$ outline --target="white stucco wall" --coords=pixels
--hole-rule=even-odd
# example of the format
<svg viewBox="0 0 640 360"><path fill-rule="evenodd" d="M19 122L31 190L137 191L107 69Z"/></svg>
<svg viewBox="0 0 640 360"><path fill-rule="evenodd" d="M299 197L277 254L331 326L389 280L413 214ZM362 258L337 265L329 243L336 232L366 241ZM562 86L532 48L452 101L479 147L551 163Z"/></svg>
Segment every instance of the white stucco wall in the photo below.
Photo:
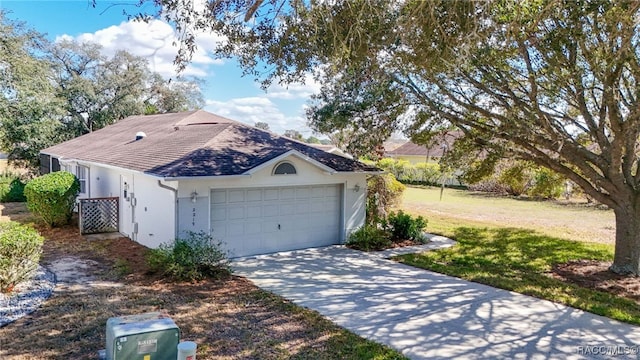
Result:
<svg viewBox="0 0 640 360"><path fill-rule="evenodd" d="M94 198L97 197L118 197L120 192L120 173L114 170L93 166L90 169L90 175L89 196Z"/></svg>
<svg viewBox="0 0 640 360"><path fill-rule="evenodd" d="M211 178L199 180L180 180L178 188L178 206L179 210L178 229L179 234L184 234L185 231L202 231L209 232L210 214L210 193L212 189L263 187L301 186L307 185L334 184L342 185L343 192L342 209L343 216L341 236L340 242L344 242L349 233L363 225L365 220L366 174L354 173L337 173L331 174L311 163L292 155L284 160L291 162L297 168L297 175L272 175L273 163L249 176ZM196 202L191 202L191 195L194 191L198 194ZM358 184L359 192L353 191Z"/></svg>
<svg viewBox="0 0 640 360"><path fill-rule="evenodd" d="M119 231L124 235L148 247L154 248L164 242L174 241L176 234L176 215L175 196L174 191L158 186L158 179L144 174L116 168L108 168L93 164L81 164L90 167L89 197L95 198L102 197L119 197ZM127 182L128 186L126 197L123 187L123 181ZM164 184L175 188L178 184L174 182L165 183Z"/></svg>
<svg viewBox="0 0 640 360"><path fill-rule="evenodd" d="M142 174L133 174L134 183L133 196L135 198L134 215L135 222L138 224L138 230L134 240L148 247L155 248L163 243L172 241L176 238L175 228L176 208L174 191L163 188L158 185L158 179Z"/></svg>

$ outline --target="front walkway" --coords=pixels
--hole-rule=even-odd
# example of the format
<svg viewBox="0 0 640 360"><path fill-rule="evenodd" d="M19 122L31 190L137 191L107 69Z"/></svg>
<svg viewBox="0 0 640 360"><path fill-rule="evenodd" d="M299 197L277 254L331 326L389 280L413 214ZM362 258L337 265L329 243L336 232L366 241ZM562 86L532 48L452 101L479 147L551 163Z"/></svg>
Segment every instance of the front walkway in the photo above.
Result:
<svg viewBox="0 0 640 360"><path fill-rule="evenodd" d="M400 264L379 256L348 249L341 246L326 247L233 260L236 274L246 277L262 288L280 295L302 306L315 310L340 325L368 339L391 346L413 359L639 359L636 352L640 343L640 328L550 302Z"/></svg>

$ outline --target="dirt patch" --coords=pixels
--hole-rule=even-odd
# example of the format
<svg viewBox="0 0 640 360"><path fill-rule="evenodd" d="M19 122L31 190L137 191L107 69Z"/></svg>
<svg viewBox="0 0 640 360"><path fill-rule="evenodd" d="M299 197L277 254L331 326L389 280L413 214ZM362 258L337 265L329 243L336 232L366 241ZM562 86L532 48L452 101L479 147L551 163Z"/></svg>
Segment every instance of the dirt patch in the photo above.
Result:
<svg viewBox="0 0 640 360"><path fill-rule="evenodd" d="M0 221L6 221L29 222L36 220L26 208L26 203L14 202L10 202L8 203L0 203Z"/></svg>
<svg viewBox="0 0 640 360"><path fill-rule="evenodd" d="M640 303L640 277L634 276L625 276L616 274L608 270L611 265L611 262L606 262L591 260L578 260L556 265L553 269L550 275L563 281L575 284L582 287L594 289L614 294L620 296L628 298Z"/></svg>
<svg viewBox="0 0 640 360"><path fill-rule="evenodd" d="M168 313L180 328L184 339L198 342L198 359L281 359L285 358L316 359L361 358L358 352L365 348L373 348L366 354L383 354L390 350L381 350L382 346L370 343L338 327L314 312L297 307L284 299L261 290L245 279L233 276L223 279L214 279L192 283L175 283L154 275L149 275L144 259L148 249L126 238L89 241L79 234L76 225L57 229L39 228L45 238L43 261L46 266L58 272L60 279L64 281L38 310L0 329L0 359L96 359L98 350L105 348L105 324L109 317L137 314L145 312L160 311ZM398 358L394 355L380 358Z"/></svg>

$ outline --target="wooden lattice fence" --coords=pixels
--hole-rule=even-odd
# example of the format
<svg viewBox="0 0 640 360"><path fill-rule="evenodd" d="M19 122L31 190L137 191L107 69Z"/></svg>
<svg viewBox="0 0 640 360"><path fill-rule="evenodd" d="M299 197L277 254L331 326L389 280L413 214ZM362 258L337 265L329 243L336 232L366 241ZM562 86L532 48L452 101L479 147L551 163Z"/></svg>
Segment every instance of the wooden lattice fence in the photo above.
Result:
<svg viewBox="0 0 640 360"><path fill-rule="evenodd" d="M80 199L79 214L79 225L81 234L89 234L115 232L119 231L119 206L117 197L109 197L107 198L98 198Z"/></svg>

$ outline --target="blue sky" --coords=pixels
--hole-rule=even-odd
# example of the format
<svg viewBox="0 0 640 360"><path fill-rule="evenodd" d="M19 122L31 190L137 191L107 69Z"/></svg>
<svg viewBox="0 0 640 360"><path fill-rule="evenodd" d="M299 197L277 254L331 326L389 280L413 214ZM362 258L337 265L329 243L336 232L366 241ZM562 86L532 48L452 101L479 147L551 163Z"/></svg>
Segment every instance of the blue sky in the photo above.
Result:
<svg viewBox="0 0 640 360"><path fill-rule="evenodd" d="M8 12L8 18L25 22L29 27L46 34L49 39L73 38L82 41L92 41L102 44L106 55L110 55L121 49L148 58L151 69L167 77L175 77L173 62L177 49L171 45L175 37L172 27L159 20L148 24L126 20L123 10L133 13L141 11L132 5L109 5L116 4L137 3L137 0L98 0L96 8L91 7L88 0L61 1L53 0L0 0L0 8ZM319 85L311 80L304 84L293 84L286 88L273 84L266 93L249 77L241 77L241 71L233 60L223 60L215 59L205 50L212 48L219 38L210 34L203 34L198 37L199 51L195 54L192 64L186 69L186 74L197 76L205 80L202 90L206 103L205 109L211 112L253 125L257 121L267 122L273 132L282 133L288 129L298 130L306 137L314 134L307 126L304 116L304 106L309 96L319 90Z"/></svg>

